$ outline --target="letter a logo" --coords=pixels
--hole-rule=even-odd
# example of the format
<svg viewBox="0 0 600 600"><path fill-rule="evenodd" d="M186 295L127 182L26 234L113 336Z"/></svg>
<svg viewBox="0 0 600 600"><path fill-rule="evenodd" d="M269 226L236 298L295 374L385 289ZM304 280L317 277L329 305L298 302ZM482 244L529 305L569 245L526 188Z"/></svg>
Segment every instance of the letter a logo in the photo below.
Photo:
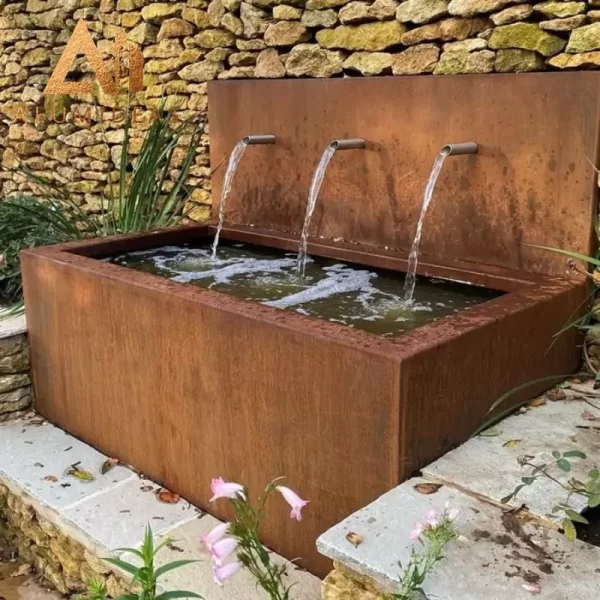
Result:
<svg viewBox="0 0 600 600"><path fill-rule="evenodd" d="M92 82L70 82L66 80L70 68L76 56L82 52L89 61L99 84L106 94L117 95L119 91L118 84L120 73L119 65L121 52L126 43L126 37L121 33L115 41L115 79L113 79L108 71L84 21L80 20L77 24L70 39L51 76L44 91L44 94L88 94L93 92ZM143 90L143 58L141 52L137 47L129 46L130 66L129 91L133 93Z"/></svg>

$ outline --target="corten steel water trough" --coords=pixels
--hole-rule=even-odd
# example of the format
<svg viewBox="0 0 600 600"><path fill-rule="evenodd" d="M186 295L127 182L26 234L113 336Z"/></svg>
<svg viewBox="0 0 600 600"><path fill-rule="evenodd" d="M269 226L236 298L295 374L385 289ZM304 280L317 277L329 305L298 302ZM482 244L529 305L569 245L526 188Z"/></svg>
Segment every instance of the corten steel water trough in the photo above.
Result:
<svg viewBox="0 0 600 600"><path fill-rule="evenodd" d="M209 480L218 474L260 490L270 478L286 475L290 486L311 501L302 524L292 521L284 502L273 501L263 533L265 543L289 558L302 557L307 568L322 575L330 567L313 546L318 534L394 486L421 467L468 438L499 394L531 379L572 372L579 365L578 335L570 330L550 345L554 335L579 309L587 291L583 276L566 277L564 257L523 244L534 243L591 252L597 189L593 164L598 164L599 74L593 73L329 80L220 82L209 85L211 154L214 166L247 134L273 134L277 143L249 147L234 182L223 238L291 250L297 249L311 174L323 149L332 139L363 137L368 147L339 153L330 165L313 222L312 254L403 271L418 216L424 186L436 153L447 143L478 142L479 154L448 158L425 225L419 273L504 290L503 296L390 339L99 261L129 251L211 239L215 225L181 227L170 231L69 244L23 252L22 260L37 409L52 422L131 465L217 516L227 517L222 504L209 505ZM550 385L542 382L512 397L516 403ZM214 198L218 197L224 168L213 174Z"/></svg>

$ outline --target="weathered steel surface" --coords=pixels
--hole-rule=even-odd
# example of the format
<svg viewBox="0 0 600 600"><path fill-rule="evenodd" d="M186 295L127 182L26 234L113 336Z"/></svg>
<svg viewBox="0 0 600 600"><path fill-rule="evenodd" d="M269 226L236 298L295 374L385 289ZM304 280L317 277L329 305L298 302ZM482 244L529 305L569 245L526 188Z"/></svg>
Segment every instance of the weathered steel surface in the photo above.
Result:
<svg viewBox="0 0 600 600"><path fill-rule="evenodd" d="M37 409L52 422L136 468L221 518L228 516L221 504L209 505L209 482L213 476L242 481L258 492L271 477L286 475L290 486L311 501L302 524L289 520L289 510L282 500L274 500L263 532L264 542L288 558L302 557L308 569L323 575L331 565L315 551L315 538L329 527L393 487L419 467L468 437L499 393L534 377L574 371L579 359L575 332L561 336L546 354L553 335L577 309L585 294L585 284L511 272L501 268L424 263L422 269L433 274L453 273L459 280L483 282L510 293L393 339L388 339L102 262L95 259L135 249L196 240L212 233L210 228L192 227L171 232L71 244L24 252L22 260ZM365 263L402 269L404 256L382 250L370 258L360 246L322 244L310 246L324 256L360 259ZM297 239L242 228L223 231L224 238L258 241L282 248L299 243Z"/></svg>
<svg viewBox="0 0 600 600"><path fill-rule="evenodd" d="M209 100L212 164L218 165L242 136L255 133L275 134L276 145L249 147L240 165L227 206L227 223L256 225L278 231L300 232L302 225L311 177L325 146L335 138L365 137L368 148L338 152L329 166L313 220L311 235L408 251L414 234L425 187L435 156L445 143L478 142L479 154L447 158L423 232L422 254L494 265L536 273L563 274L564 257L522 245L526 243L568 248L586 253L590 251L598 190L593 165L598 166L600 72L433 77L357 78L352 79L209 82ZM225 165L212 176L216 211Z"/></svg>

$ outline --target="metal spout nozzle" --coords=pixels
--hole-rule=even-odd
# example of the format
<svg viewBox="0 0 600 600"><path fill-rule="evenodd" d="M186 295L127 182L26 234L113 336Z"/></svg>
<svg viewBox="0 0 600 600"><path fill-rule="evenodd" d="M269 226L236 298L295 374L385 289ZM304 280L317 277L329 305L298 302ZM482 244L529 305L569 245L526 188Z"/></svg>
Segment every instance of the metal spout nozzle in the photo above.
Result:
<svg viewBox="0 0 600 600"><path fill-rule="evenodd" d="M274 135L250 135L243 138L243 141L248 145L269 144L273 144L277 141Z"/></svg>
<svg viewBox="0 0 600 600"><path fill-rule="evenodd" d="M468 143L450 144L445 145L441 150L441 153L448 156L452 156L468 154L477 154L479 147L477 143L467 142Z"/></svg>
<svg viewBox="0 0 600 600"><path fill-rule="evenodd" d="M362 148L366 148L366 141L361 138L348 138L350 139L335 140L331 142L330 147L336 150Z"/></svg>

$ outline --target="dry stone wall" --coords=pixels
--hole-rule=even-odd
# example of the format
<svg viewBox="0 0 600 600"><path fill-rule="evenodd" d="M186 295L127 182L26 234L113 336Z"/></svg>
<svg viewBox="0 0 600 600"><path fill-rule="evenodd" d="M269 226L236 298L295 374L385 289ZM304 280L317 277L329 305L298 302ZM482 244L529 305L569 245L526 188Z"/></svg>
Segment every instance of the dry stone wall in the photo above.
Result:
<svg viewBox="0 0 600 600"><path fill-rule="evenodd" d="M0 198L28 189L28 181L10 170L20 163L63 186L86 211L99 211L101 194L109 192L109 182L115 178L123 141L121 99L100 93L97 102L102 112L94 108L89 97L43 96L43 90L77 22L83 18L106 62L112 58L115 37L121 32L141 48L145 60L144 91L137 94L134 102L140 106L139 122L133 131L132 154L139 152L142 137L155 110L166 98L166 107L185 120L203 118L207 109L206 82L212 79L251 78L435 75L471 73L496 73L600 68L600 0L527 2L522 0L199 0L160 2L147 0L0 0L0 159L4 170L0 172ZM210 189L206 134L190 174L190 184L194 186L192 218L203 219L209 214ZM75 69L83 79L93 77L85 58L77 59ZM184 155L183 147L175 157L177 167Z"/></svg>
<svg viewBox="0 0 600 600"><path fill-rule="evenodd" d="M32 402L32 390L29 369L29 349L26 334L17 334L19 335L4 338L0 338L0 422L22 415L23 411L29 408Z"/></svg>

